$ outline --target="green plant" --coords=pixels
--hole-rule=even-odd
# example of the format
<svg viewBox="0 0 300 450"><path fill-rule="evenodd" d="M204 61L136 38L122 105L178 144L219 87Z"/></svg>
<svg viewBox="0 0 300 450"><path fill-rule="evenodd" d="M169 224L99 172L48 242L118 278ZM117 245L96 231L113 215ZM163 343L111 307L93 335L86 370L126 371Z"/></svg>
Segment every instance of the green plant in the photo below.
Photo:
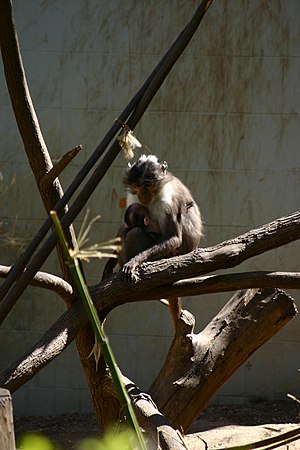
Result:
<svg viewBox="0 0 300 450"><path fill-rule="evenodd" d="M119 374L119 370L112 351L109 342L99 318L97 311L90 296L82 274L80 268L78 257L80 253L79 249L73 250L69 248L60 222L57 214L54 210L50 212L61 245L63 249L69 269L77 291L82 301L88 317L96 337L101 347L101 351L111 374L116 391L128 425L135 431L140 449L146 450L146 446L140 429L128 394L122 382ZM90 252L89 257L93 256Z"/></svg>

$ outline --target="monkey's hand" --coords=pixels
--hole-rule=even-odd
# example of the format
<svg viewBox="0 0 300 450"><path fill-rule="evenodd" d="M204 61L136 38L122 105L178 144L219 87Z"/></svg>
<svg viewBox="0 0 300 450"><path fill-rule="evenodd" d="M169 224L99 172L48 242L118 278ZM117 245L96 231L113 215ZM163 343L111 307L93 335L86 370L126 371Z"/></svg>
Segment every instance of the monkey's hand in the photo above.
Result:
<svg viewBox="0 0 300 450"><path fill-rule="evenodd" d="M122 271L124 278L127 283L137 283L139 280L138 272L138 268L140 264L136 259L137 258L134 258L129 261L123 266Z"/></svg>

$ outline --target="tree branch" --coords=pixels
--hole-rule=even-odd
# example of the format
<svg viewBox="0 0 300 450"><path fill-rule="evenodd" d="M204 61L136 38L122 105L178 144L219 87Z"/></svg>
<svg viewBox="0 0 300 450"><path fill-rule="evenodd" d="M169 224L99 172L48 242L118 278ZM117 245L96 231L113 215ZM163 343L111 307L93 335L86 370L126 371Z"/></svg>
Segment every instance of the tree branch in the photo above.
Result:
<svg viewBox="0 0 300 450"><path fill-rule="evenodd" d="M12 2L9 0L1 0L0 23L0 42L5 76L11 102L18 127L29 163L38 186L43 176L49 172L53 166L50 155L43 137L33 104L26 78L14 21ZM42 201L47 212L48 213L59 200L62 197L63 193L59 180L56 180L46 192L40 192ZM64 261L64 256L59 245L57 245L57 251L62 271L64 278L68 279L68 269ZM68 242L74 244L74 232L71 223L69 228L65 230ZM10 310L6 303L5 314ZM17 301L18 297L15 297L13 304ZM15 271L15 264L11 271ZM10 279L9 275L6 280Z"/></svg>
<svg viewBox="0 0 300 450"><path fill-rule="evenodd" d="M225 292L234 291L242 289L255 288L269 288L292 289L300 289L300 272L277 272L258 271L254 272L248 272L232 274L216 275L187 279L178 281L168 286L168 285L159 287L159 291L163 298L177 294L177 296L192 296L211 293Z"/></svg>
<svg viewBox="0 0 300 450"><path fill-rule="evenodd" d="M178 281L180 279L190 278L222 269L232 268L253 257L300 239L300 210L289 215L277 219L230 240L225 241L215 246L206 248L199 248L192 252L182 256L166 259L151 263L146 263L142 265L139 272L144 285L153 286L154 279L160 284ZM155 277L152 277L152 272L155 272Z"/></svg>
<svg viewBox="0 0 300 450"><path fill-rule="evenodd" d="M49 290L54 292L60 296L64 300L67 305L69 305L73 302L72 297L73 299L73 289L71 285L63 279L55 275L40 271L39 271L32 280L30 284L32 287L36 287ZM5 278L11 267L2 265L0 265L0 278Z"/></svg>
<svg viewBox="0 0 300 450"><path fill-rule="evenodd" d="M300 214L298 212L282 218L225 242L216 246L205 249L199 249L189 254L142 265L140 272L141 280L133 286L125 284L121 273L114 274L111 278L98 285L90 287L90 292L97 309L103 318L115 307L128 302L145 301L165 298L168 294L195 295L202 293L220 292L220 284L231 279L232 289L247 287L281 287L295 289L299 282L299 273L276 273L261 272L249 274L223 275L194 280L184 279L192 276L239 264L249 258L262 253L262 249L273 249L298 238ZM0 376L0 384L13 391L26 382L43 367L62 352L67 345L73 340L79 329L87 323L87 319L80 303L76 303L71 310L62 315L57 321L33 347ZM43 357L39 360L36 356L42 353Z"/></svg>
<svg viewBox="0 0 300 450"><path fill-rule="evenodd" d="M59 176L70 163L82 148L82 145L79 145L65 153L59 161L55 163L51 169L46 173L43 176L40 180L39 186L42 191L46 192L51 186L56 178L60 177Z"/></svg>
<svg viewBox="0 0 300 450"><path fill-rule="evenodd" d="M250 289L245 291L238 291L201 333L197 334L193 333L195 319L189 312L183 311L170 349L163 367L151 387L149 392L161 412L168 417L174 427L181 426L185 432L205 407L211 398L225 383L231 376L249 357L253 353L279 331L297 312L292 298L283 292L275 289Z"/></svg>
<svg viewBox="0 0 300 450"><path fill-rule="evenodd" d="M147 448L151 449L155 449L159 448L163 450L182 450L186 449L183 438L180 433L172 428L170 421L158 409L149 394L141 391L130 379L123 375L122 376L122 380L131 398L132 403L139 422L141 426L145 431L148 439ZM106 380L104 391L105 396L117 398L115 390L111 378Z"/></svg>

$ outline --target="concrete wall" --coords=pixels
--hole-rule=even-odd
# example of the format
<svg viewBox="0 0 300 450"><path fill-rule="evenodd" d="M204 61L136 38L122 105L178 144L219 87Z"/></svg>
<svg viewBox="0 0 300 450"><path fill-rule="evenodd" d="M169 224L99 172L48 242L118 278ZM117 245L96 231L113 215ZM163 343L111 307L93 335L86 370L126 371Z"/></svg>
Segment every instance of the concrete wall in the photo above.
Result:
<svg viewBox="0 0 300 450"><path fill-rule="evenodd" d="M167 160L171 170L189 186L201 208L205 222L204 246L209 246L299 209L300 153L300 29L299 25L300 5L299 0L215 0L194 38L152 103L136 131L137 137L162 159ZM166 0L128 1L70 0L60 1L14 0L15 16L24 63L33 99L49 150L54 160L79 143L83 149L62 177L63 186L67 186L112 123L176 37L197 6L197 1ZM10 105L2 70L0 77L0 115L1 231L24 239L32 237L46 216L29 169ZM121 368L141 386L146 388L160 367L170 343L172 332L168 311L157 302L126 305L113 312L107 323L111 343ZM251 398L284 398L288 392L300 395L299 382L300 319L296 318L249 360L215 397L214 402L241 402ZM91 410L89 395L75 346L71 347L13 396L15 412L19 414L52 414L75 411L82 412ZM28 289L0 329L0 368L4 368L39 338L64 310L61 299L37 289ZM93 215L102 214L102 221L93 229L91 241L101 241L114 235L123 214L118 202L124 193L121 181L126 162L119 157L87 205ZM244 263L240 270L299 270L299 244L295 243ZM197 332L206 325L231 296L227 294L184 299L184 304L197 318ZM14 248L1 248L1 264L12 264L21 250L18 241ZM91 285L100 279L102 262L94 262L86 268ZM43 268L58 273L58 265L54 256ZM293 292L295 299L299 304L299 292Z"/></svg>

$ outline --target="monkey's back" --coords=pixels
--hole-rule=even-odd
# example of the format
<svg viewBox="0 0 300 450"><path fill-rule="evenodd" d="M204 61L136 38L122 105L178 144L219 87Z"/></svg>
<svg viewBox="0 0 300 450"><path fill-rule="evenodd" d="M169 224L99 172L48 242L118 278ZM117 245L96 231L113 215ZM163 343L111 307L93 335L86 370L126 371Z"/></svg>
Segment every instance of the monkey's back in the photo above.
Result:
<svg viewBox="0 0 300 450"><path fill-rule="evenodd" d="M168 225L170 227L169 219L172 218L172 222L174 226L179 226L181 229L182 242L177 250L177 254L184 254L189 252L198 247L202 234L202 221L199 209L188 188L176 177L168 173L163 182L159 198L149 205L148 208L153 219L157 220L162 231L162 239L166 238L172 233L172 229L167 229Z"/></svg>

